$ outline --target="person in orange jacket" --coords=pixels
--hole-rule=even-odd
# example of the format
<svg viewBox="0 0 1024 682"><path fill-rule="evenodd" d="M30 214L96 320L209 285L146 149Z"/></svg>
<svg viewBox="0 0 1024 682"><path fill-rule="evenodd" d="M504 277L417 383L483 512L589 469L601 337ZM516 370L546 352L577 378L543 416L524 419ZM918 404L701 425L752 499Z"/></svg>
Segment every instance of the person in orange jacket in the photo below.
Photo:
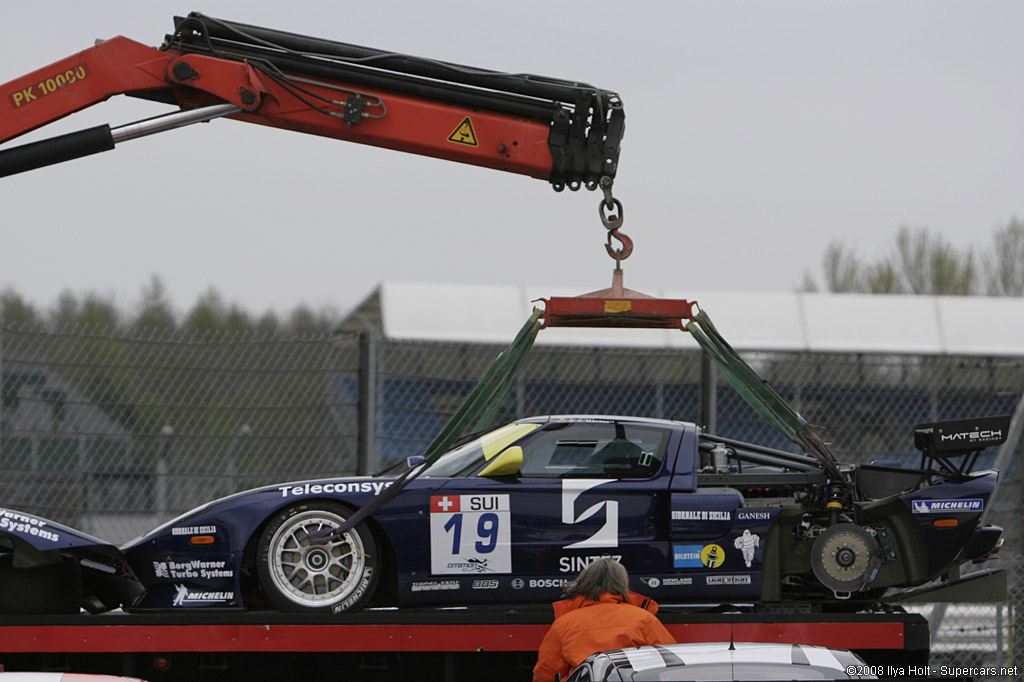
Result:
<svg viewBox="0 0 1024 682"><path fill-rule="evenodd" d="M593 653L608 650L648 645L676 643L674 639L656 616L658 605L653 600L629 591L628 575L624 566L614 559L600 559L588 565L574 581L564 587L566 599L553 603L555 620L543 639L538 652L538 660L533 672L533 682L554 682L557 676L562 680L580 663Z"/></svg>

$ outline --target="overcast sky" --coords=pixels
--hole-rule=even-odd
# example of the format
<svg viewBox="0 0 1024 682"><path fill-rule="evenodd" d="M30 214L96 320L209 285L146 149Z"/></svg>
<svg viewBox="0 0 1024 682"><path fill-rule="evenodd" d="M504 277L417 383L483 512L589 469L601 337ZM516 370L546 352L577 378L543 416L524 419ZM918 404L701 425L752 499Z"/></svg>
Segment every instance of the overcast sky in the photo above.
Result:
<svg viewBox="0 0 1024 682"><path fill-rule="evenodd" d="M822 252L831 240L842 239L868 258L884 254L900 225L929 226L959 246L984 246L995 229L1024 211L1024 3L920 1L590 2L288 2L207 0L201 7L162 1L1 1L0 82L6 82L118 34L157 47L173 26L172 17L193 10L236 21L491 69L584 81L620 93L626 106L626 129L615 192L625 206L625 231L637 244L625 266L625 285L638 290L794 290L808 268L818 274ZM181 313L210 287L254 312L288 310L301 303L347 310L384 280L547 285L578 293L609 286L613 262L605 253L596 193L556 193L540 180L222 119L127 143L110 152L0 180L0 289L11 287L44 309L65 289L100 294L131 310L150 276L159 274ZM106 123L116 126L166 111L161 105L118 97L3 146Z"/></svg>

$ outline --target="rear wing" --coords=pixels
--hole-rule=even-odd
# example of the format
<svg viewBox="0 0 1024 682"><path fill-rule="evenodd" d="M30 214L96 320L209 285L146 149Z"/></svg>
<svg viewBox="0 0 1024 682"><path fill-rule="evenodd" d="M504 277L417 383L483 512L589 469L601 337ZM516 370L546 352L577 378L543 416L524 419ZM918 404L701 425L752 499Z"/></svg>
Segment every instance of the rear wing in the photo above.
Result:
<svg viewBox="0 0 1024 682"><path fill-rule="evenodd" d="M1000 445L1007 441L1011 419L1010 415L1004 415L922 424L914 427L914 446L922 452L922 469L929 469L933 466L939 470L948 474L963 476L973 471L981 452L987 447Z"/></svg>
<svg viewBox="0 0 1024 682"><path fill-rule="evenodd" d="M922 424L914 427L914 437L915 447L927 456L934 458L947 458L965 455L991 446L1000 445L1006 441L1011 417L1008 415L996 416Z"/></svg>

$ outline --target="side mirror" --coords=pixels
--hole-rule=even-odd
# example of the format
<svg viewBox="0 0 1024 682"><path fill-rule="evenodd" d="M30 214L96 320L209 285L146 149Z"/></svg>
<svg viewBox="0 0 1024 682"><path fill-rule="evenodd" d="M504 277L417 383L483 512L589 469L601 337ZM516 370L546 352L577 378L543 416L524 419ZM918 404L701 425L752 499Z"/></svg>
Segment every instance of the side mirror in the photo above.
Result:
<svg viewBox="0 0 1024 682"><path fill-rule="evenodd" d="M407 457L407 465L410 469L420 465L427 459L423 456L419 455Z"/></svg>
<svg viewBox="0 0 1024 682"><path fill-rule="evenodd" d="M512 446L503 451L491 460L488 464L478 475L478 477L511 476L518 473L523 461L523 449L519 446Z"/></svg>

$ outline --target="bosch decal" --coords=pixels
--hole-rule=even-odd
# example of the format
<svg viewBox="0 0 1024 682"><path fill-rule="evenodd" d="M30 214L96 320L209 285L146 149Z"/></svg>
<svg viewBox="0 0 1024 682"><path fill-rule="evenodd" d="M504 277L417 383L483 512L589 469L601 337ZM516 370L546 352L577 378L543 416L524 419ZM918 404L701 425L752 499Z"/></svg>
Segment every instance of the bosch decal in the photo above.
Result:
<svg viewBox="0 0 1024 682"><path fill-rule="evenodd" d="M572 581L568 579L530 579L528 583L530 588L543 588L562 587Z"/></svg>
<svg viewBox="0 0 1024 682"><path fill-rule="evenodd" d="M924 499L924 500L912 500L912 513L917 514L942 513L950 513L981 512L984 508L984 499L934 500Z"/></svg>

